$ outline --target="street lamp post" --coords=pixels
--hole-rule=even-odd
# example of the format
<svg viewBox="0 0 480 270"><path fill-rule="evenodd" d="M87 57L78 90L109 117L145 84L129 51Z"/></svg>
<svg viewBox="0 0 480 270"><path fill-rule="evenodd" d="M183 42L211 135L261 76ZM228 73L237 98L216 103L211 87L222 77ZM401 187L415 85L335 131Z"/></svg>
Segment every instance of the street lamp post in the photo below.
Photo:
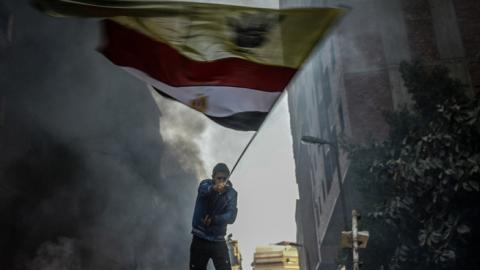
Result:
<svg viewBox="0 0 480 270"><path fill-rule="evenodd" d="M352 212L352 231L343 231L341 235L341 248L347 248L352 249L353 270L359 270L361 263L359 257L359 249L366 248L369 237L369 231L358 231L358 222L360 218L360 214L354 209Z"/></svg>
<svg viewBox="0 0 480 270"><path fill-rule="evenodd" d="M352 248L353 266L353 270L359 270L359 255L358 251L359 247L358 241L359 243L358 236L358 218L359 216L355 209L352 212Z"/></svg>
<svg viewBox="0 0 480 270"><path fill-rule="evenodd" d="M321 138L310 136L302 136L301 141L305 143L321 145L325 145L326 143L330 147L334 149L335 153L336 160L337 166L336 165L338 184L339 186L340 196L342 207L342 212L344 223L344 227L346 231L348 228L348 222L346 212L347 214L346 207L346 202L343 188L343 184L340 166L340 160L339 156L338 143L336 145L328 141Z"/></svg>

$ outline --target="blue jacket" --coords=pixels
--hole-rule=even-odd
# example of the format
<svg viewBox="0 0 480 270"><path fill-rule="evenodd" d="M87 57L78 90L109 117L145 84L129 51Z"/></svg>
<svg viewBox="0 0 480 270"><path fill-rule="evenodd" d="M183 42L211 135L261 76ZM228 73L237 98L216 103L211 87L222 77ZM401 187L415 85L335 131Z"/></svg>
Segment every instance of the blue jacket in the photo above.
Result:
<svg viewBox="0 0 480 270"><path fill-rule="evenodd" d="M210 241L225 241L225 237L227 224L233 224L236 218L237 212L237 193L232 186L231 181L228 182L229 186L223 193L219 193L213 190L213 180L209 179L205 179L199 184L197 197L192 222L192 234L200 238ZM202 220L207 214L214 219L209 227L203 224Z"/></svg>

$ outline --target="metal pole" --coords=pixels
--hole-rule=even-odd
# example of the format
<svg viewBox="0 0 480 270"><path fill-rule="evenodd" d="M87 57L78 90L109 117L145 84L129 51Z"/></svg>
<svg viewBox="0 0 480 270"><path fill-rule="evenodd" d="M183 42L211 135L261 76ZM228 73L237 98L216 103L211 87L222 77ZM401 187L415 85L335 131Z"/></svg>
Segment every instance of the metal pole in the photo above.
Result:
<svg viewBox="0 0 480 270"><path fill-rule="evenodd" d="M240 161L255 138L259 132L264 126L266 122L271 116L275 108L279 106L280 102L285 95L286 91L283 91L281 95L276 99L269 112L262 123L261 124L257 131L256 131L242 151L240 155L237 159L234 165L231 170L229 175L228 178L232 175Z"/></svg>
<svg viewBox="0 0 480 270"><path fill-rule="evenodd" d="M356 210L352 210L352 238L353 242L352 246L353 258L353 270L359 270L359 263L358 244L358 222L357 217L358 219L358 214Z"/></svg>
<svg viewBox="0 0 480 270"><path fill-rule="evenodd" d="M233 173L235 170L240 161L247 150L257 135L258 133L258 131L256 131L242 151L240 155L237 159L230 173L230 175L233 174ZM228 178L230 177L229 175Z"/></svg>

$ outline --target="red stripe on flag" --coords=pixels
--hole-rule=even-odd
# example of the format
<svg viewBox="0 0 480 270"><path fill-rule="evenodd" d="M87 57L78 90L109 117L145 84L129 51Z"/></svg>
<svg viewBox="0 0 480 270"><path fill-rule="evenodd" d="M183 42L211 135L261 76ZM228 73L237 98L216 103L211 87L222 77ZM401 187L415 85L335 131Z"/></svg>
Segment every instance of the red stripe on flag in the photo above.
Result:
<svg viewBox="0 0 480 270"><path fill-rule="evenodd" d="M161 42L152 39L139 32L132 30L112 21L105 20L105 41L103 47L99 49L102 53L116 65L132 67L143 71L158 80L175 87L186 86L200 86L210 85L239 87L271 92L282 92L295 73L297 69L268 65L264 65L237 58L227 58L209 62L196 61L183 56L171 47Z"/></svg>

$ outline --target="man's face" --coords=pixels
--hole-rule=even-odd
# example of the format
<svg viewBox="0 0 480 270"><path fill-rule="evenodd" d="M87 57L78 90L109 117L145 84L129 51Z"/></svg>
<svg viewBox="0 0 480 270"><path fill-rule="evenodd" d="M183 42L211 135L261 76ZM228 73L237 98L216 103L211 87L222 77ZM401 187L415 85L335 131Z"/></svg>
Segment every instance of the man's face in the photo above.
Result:
<svg viewBox="0 0 480 270"><path fill-rule="evenodd" d="M216 172L213 176L213 180L215 185L221 184L225 184L227 180L227 174L223 172Z"/></svg>

